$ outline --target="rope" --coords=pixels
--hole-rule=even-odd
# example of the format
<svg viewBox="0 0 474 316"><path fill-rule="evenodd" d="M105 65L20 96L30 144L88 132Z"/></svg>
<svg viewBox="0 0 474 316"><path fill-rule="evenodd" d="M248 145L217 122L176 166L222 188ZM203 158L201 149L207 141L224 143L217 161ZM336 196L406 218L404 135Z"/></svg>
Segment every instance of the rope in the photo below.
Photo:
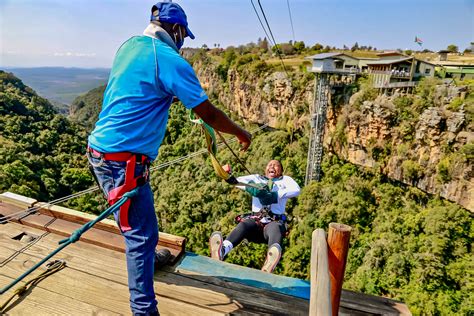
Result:
<svg viewBox="0 0 474 316"><path fill-rule="evenodd" d="M252 172L249 171L249 170L240 158L239 158L228 144L225 139L218 130L216 133L232 154L241 165L247 172L247 173L251 174Z"/></svg>
<svg viewBox="0 0 474 316"><path fill-rule="evenodd" d="M72 243L76 242L80 239L81 235L97 223L107 217L118 209L130 198L137 195L139 188L136 188L124 194L122 198L113 205L100 214L97 218L85 224L81 227L72 233L70 237L62 240L59 243L60 246L31 268L13 281L13 282L8 285L0 290L0 294L3 294L29 274L35 270L52 257L58 253L63 249Z"/></svg>
<svg viewBox="0 0 474 316"><path fill-rule="evenodd" d="M224 170L219 162L216 157L217 153L216 137L215 136L216 133L213 128L208 125L201 119L195 119L194 112L190 112L190 120L195 123L200 125L204 133L205 139L206 139L207 149L210 156L212 165L217 176L232 185L250 187L254 188L261 189L261 187L255 184L238 182L236 178ZM224 141L225 145L230 149L233 154L247 171L251 173L245 165L237 156L232 150L225 140ZM222 139L224 138L219 134Z"/></svg>
<svg viewBox="0 0 474 316"><path fill-rule="evenodd" d="M6 312L6 308L11 301L18 295L19 298L27 293L31 288L35 286L44 279L49 276L65 268L67 263L63 260L56 260L51 262L46 265L47 270L41 273L41 274L25 283L25 284L15 290L13 294L5 303L0 306L0 314Z"/></svg>

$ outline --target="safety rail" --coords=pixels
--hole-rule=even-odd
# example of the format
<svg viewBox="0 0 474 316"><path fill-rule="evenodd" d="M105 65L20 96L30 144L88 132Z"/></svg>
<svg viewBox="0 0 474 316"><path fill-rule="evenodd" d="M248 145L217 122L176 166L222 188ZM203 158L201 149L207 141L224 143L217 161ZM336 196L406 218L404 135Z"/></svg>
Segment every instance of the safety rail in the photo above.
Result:
<svg viewBox="0 0 474 316"><path fill-rule="evenodd" d="M313 231L312 236L310 284L311 282L310 297L310 304L309 315L314 315L318 316L327 315L338 315L345 268L348 252L350 235L352 228L344 224L330 223L327 240L324 229L317 229Z"/></svg>

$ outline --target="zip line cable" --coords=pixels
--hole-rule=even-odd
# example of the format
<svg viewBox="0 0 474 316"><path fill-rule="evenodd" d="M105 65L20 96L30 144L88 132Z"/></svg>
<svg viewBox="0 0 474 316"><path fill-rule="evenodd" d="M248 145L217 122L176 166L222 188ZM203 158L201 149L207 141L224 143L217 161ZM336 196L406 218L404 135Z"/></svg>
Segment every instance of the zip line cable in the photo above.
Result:
<svg viewBox="0 0 474 316"><path fill-rule="evenodd" d="M266 36L266 37L272 46L274 46L276 45L272 40L268 34L268 33L265 27L264 26L262 21L255 6L253 2L253 0L250 0L253 8L262 28L263 29Z"/></svg>
<svg viewBox="0 0 474 316"><path fill-rule="evenodd" d="M0 218L0 225L11 221L15 218L19 216L19 220L33 213L42 208L53 205L61 203L80 196L100 190L98 186L94 186L89 188L82 191L77 192L67 196L53 200L49 202L41 202L40 205L29 208L27 210L21 211L4 216ZM149 172L165 168L172 165L207 152L206 148L200 150L195 152L161 164L151 168ZM234 138L226 143L222 142L217 145L218 147L227 146L229 144L238 141ZM267 127L269 123L267 123L254 130L251 134L254 134L259 131Z"/></svg>
<svg viewBox="0 0 474 316"><path fill-rule="evenodd" d="M290 6L289 0L287 0L287 4L289 15L292 32L293 38L293 45L295 42L295 35L293 23L291 11Z"/></svg>
<svg viewBox="0 0 474 316"><path fill-rule="evenodd" d="M285 66L283 59L281 55L280 49L275 39L272 31L267 18L264 10L261 4L260 0L257 0L258 4L264 19L270 34L274 44L276 48L276 52L281 62L283 69L287 76L288 78L289 76L289 75ZM253 0L251 0L252 4L253 6Z"/></svg>

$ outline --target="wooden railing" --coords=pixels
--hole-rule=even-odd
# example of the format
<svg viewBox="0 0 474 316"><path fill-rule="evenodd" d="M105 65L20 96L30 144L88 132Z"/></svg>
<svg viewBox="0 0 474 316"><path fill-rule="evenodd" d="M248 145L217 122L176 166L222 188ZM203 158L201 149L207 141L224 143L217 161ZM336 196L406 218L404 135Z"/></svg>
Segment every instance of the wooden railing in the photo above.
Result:
<svg viewBox="0 0 474 316"><path fill-rule="evenodd" d="M316 229L312 235L311 264L311 274L310 305L309 314L319 316L333 315L334 316L338 315L342 286L350 239L351 227L343 224L331 223L329 227L328 237L326 241L326 235L323 229Z"/></svg>
<svg viewBox="0 0 474 316"><path fill-rule="evenodd" d="M403 81L405 82L400 82L382 83L376 83L374 84L374 88L401 88L410 87L414 87L419 83L416 81Z"/></svg>

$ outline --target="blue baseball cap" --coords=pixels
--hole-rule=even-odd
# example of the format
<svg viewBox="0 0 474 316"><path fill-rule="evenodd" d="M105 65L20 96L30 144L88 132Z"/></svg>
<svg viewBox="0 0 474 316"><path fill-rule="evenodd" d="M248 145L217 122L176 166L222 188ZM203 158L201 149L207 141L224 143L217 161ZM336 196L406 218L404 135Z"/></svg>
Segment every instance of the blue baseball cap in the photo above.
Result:
<svg viewBox="0 0 474 316"><path fill-rule="evenodd" d="M183 9L177 3L169 2L159 2L153 6L151 10L151 16L150 20L153 21L165 22L175 24L175 23L184 26L186 29L187 34L191 39L195 39L195 37L188 27L187 17Z"/></svg>

